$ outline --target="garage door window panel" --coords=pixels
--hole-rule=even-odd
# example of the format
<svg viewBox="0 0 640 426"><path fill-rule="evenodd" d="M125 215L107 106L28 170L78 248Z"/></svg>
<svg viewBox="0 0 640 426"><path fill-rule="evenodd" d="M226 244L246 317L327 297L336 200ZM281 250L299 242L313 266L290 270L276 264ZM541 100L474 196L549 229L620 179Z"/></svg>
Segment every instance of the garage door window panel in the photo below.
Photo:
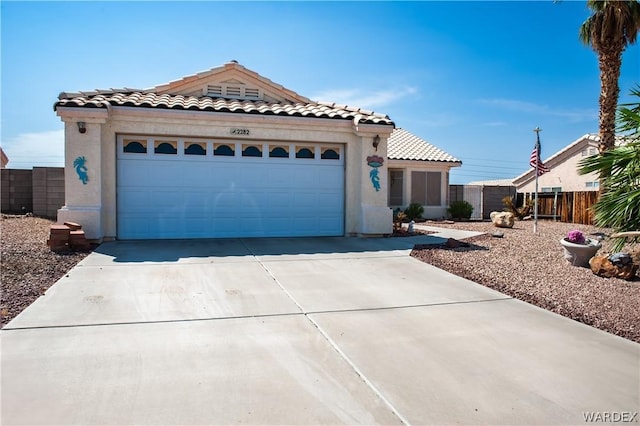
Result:
<svg viewBox="0 0 640 426"><path fill-rule="evenodd" d="M154 149L154 154L166 154L173 155L177 154L177 142L173 141L155 141L154 144L155 148Z"/></svg>
<svg viewBox="0 0 640 426"><path fill-rule="evenodd" d="M305 147L297 147L296 150L296 158L299 159L314 159L315 157L313 148Z"/></svg>
<svg viewBox="0 0 640 426"><path fill-rule="evenodd" d="M339 148L328 148L325 147L321 148L321 159L326 160L339 160L340 158Z"/></svg>
<svg viewBox="0 0 640 426"><path fill-rule="evenodd" d="M270 148L269 157L274 158L289 158L289 152L288 147L280 146L271 146Z"/></svg>
<svg viewBox="0 0 640 426"><path fill-rule="evenodd" d="M201 156L205 156L206 154L206 143L194 142L185 142L184 154L187 155Z"/></svg>
<svg viewBox="0 0 640 426"><path fill-rule="evenodd" d="M140 154L147 154L147 141L139 140L124 140L123 145L123 153Z"/></svg>
<svg viewBox="0 0 640 426"><path fill-rule="evenodd" d="M243 145L242 150L242 156L245 157L262 157L262 151L258 146L252 145Z"/></svg>
<svg viewBox="0 0 640 426"><path fill-rule="evenodd" d="M225 144L215 144L214 146L214 150L213 152L214 156L228 156L232 157L235 156L235 150L231 145Z"/></svg>

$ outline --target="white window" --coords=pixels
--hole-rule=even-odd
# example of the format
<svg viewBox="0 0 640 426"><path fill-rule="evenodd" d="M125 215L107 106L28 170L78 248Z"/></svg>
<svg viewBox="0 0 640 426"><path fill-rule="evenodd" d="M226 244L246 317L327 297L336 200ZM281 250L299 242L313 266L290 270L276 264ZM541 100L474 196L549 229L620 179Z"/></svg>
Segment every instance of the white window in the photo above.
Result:
<svg viewBox="0 0 640 426"><path fill-rule="evenodd" d="M404 174L403 170L389 170L389 205L394 206L403 206L403 193L404 187L403 182Z"/></svg>
<svg viewBox="0 0 640 426"><path fill-rule="evenodd" d="M442 205L441 194L441 172L429 172L413 171L411 177L411 203L417 203L424 206L438 206Z"/></svg>
<svg viewBox="0 0 640 426"><path fill-rule="evenodd" d="M560 187L542 187L540 192L545 192L549 193L554 192L562 192L562 188Z"/></svg>

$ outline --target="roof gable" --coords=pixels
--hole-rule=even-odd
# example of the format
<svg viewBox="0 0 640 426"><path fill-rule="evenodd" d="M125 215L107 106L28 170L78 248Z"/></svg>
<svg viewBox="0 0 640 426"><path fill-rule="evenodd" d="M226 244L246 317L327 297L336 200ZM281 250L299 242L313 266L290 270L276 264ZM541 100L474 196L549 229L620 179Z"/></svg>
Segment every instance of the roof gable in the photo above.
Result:
<svg viewBox="0 0 640 426"><path fill-rule="evenodd" d="M323 102L315 102L288 89L246 68L235 61L231 61L225 65L192 75L147 89L137 89L127 88L60 93L53 109L59 112L59 108L103 108L108 110L112 107L148 108L162 110L188 110L206 112L272 115L296 117L348 120L352 121L356 127L359 123L395 126L394 122L386 115L355 107Z"/></svg>
<svg viewBox="0 0 640 426"><path fill-rule="evenodd" d="M217 98L264 101L270 103L292 102L309 103L309 99L246 68L235 61L230 61L222 66L218 67L163 84L147 90L160 95L178 95L198 97L205 96Z"/></svg>

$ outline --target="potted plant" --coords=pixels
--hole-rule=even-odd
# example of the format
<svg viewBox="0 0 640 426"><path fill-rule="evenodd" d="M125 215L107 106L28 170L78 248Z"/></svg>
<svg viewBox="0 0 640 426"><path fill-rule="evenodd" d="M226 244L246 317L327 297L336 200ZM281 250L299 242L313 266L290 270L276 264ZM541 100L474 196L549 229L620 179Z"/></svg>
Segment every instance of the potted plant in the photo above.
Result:
<svg viewBox="0 0 640 426"><path fill-rule="evenodd" d="M568 233L566 237L560 240L560 242L564 250L564 258L570 263L575 266L589 267L589 261L601 247L600 241L592 239L586 238L582 232L578 230L573 230Z"/></svg>

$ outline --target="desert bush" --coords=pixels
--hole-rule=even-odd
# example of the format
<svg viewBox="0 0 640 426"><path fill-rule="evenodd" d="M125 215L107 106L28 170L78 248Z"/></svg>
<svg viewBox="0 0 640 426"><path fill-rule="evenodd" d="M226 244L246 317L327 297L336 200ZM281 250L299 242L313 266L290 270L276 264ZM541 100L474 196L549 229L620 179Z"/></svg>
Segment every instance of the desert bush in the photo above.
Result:
<svg viewBox="0 0 640 426"><path fill-rule="evenodd" d="M466 201L462 200L460 201L456 201L452 203L447 210L450 216L455 219L469 219L474 209L472 205Z"/></svg>
<svg viewBox="0 0 640 426"><path fill-rule="evenodd" d="M530 215L533 207L534 201L531 199L525 201L524 205L520 207L516 207L513 201L513 197L507 196L502 199L505 206L505 211L510 212L514 215L515 218L521 220L525 217Z"/></svg>
<svg viewBox="0 0 640 426"><path fill-rule="evenodd" d="M422 218L422 214L424 213L424 207L421 205L417 203L411 203L404 211L405 214L409 220L413 220L417 219Z"/></svg>

